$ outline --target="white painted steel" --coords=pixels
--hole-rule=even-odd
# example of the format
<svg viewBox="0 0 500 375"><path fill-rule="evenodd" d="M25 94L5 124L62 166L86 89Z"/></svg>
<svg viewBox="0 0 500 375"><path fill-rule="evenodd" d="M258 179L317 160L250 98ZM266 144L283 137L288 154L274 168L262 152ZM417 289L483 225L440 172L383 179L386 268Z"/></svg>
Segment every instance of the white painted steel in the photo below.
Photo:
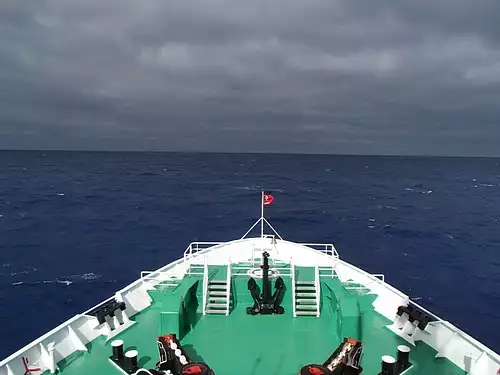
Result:
<svg viewBox="0 0 500 375"><path fill-rule="evenodd" d="M315 283L316 303L316 309L317 317L321 316L320 315L320 283L319 268L317 265L315 268Z"/></svg>
<svg viewBox="0 0 500 375"><path fill-rule="evenodd" d="M227 297L226 304L226 316L229 315L230 305L231 284L231 264L230 262L227 266L227 271L226 290L226 299Z"/></svg>
<svg viewBox="0 0 500 375"><path fill-rule="evenodd" d="M203 283L202 298L203 302L202 305L203 311L203 315L206 315L207 296L208 294L208 265L205 261L204 267L203 278Z"/></svg>
<svg viewBox="0 0 500 375"><path fill-rule="evenodd" d="M295 267L292 263L291 265L291 277L292 289L291 293L292 295L292 301L293 317L296 317L296 288L295 271Z"/></svg>
<svg viewBox="0 0 500 375"><path fill-rule="evenodd" d="M113 296L83 313L68 320L9 356L0 363L0 375L22 375L26 372L20 356L28 357L32 366L41 367L42 371L54 370L53 364L59 362L76 351L83 351L87 344L103 334L95 317L87 315L95 308L115 298L124 301L127 306L124 317L125 320L151 305L151 299L144 287L145 280L153 285L172 277L181 278L188 272L191 265L207 264L207 273L203 265L204 285L204 311L206 307L206 294L208 287L208 265L226 265L232 263L249 262L252 258L254 249L266 249L273 261L289 262L292 281L293 315L296 316L295 305L295 266L316 266L320 269L335 266L335 276L342 282L350 281L365 286L367 292L376 296L373 305L374 309L393 323L388 328L400 332L397 327L406 325L404 318L396 319L397 306L412 304L433 316L437 321L429 323L424 331L416 330L411 339L403 333L399 335L412 346L418 341L422 341L436 350L438 358L446 358L471 375L479 375L494 374L500 367L500 356L449 322L443 320L416 303L410 300L408 296L380 279L381 275L373 275L341 260L335 248L327 244L299 244L264 235L263 238L246 238L224 243L214 242L193 242L188 247L181 258L157 270L142 274L140 279L121 289ZM321 279L328 276L320 275Z"/></svg>

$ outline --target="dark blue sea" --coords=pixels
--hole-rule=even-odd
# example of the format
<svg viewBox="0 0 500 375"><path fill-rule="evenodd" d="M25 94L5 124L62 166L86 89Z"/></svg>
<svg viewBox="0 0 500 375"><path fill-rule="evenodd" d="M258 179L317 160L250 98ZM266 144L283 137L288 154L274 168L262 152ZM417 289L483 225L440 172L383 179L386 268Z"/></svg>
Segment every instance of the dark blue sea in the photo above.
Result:
<svg viewBox="0 0 500 375"><path fill-rule="evenodd" d="M411 296L414 300L463 329L496 351L500 351L500 159L244 154L35 152L0 151L0 323L0 359L6 356L72 316L87 309L139 277L141 270L152 270L180 257L190 241L225 241L241 237L260 215L260 190L273 193L275 200L265 214L284 239L305 242L333 242L342 258L374 273L385 273L387 281Z"/></svg>

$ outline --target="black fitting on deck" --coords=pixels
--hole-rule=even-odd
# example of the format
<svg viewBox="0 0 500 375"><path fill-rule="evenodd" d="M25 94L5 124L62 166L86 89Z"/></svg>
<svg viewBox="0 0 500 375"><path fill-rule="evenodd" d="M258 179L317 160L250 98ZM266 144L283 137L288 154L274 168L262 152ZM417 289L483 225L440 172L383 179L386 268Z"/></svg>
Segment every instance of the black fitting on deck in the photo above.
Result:
<svg viewBox="0 0 500 375"><path fill-rule="evenodd" d="M160 359L156 366L157 370L163 373L169 370L175 375L215 375L214 371L205 363L199 362L193 362L188 355L177 338L175 334L169 334L167 335L159 336L157 342L159 351Z"/></svg>
<svg viewBox="0 0 500 375"><path fill-rule="evenodd" d="M112 359L115 361L120 361L122 360L124 355L123 342L122 340L115 340L111 342L112 350L113 356L112 354Z"/></svg>
<svg viewBox="0 0 500 375"><path fill-rule="evenodd" d="M247 308L247 313L251 315L264 314L284 314L284 309L281 305L284 296L285 288L283 280L281 277L277 277L275 284L275 292L271 297L271 287L269 277L269 261L268 263L269 254L265 252L262 254L263 258L263 264L261 265L262 275L263 291L261 296L259 287L254 279L250 278L248 282L248 288L254 301L254 305Z"/></svg>
<svg viewBox="0 0 500 375"><path fill-rule="evenodd" d="M123 311L127 308L125 302L119 302L113 299L105 303L90 311L88 314L95 316L98 320L99 324L103 324L106 320L106 316L113 317L115 316L115 311L119 309L119 310Z"/></svg>
<svg viewBox="0 0 500 375"><path fill-rule="evenodd" d="M137 371L138 369L138 363L137 358L138 354L137 350L130 350L125 353L124 364L124 368L127 373L131 374Z"/></svg>
<svg viewBox="0 0 500 375"><path fill-rule="evenodd" d="M397 347L398 351L397 358L398 370L398 374L399 374L407 369L412 366L412 362L411 364L409 360L410 349L408 346L404 345L400 345Z"/></svg>
<svg viewBox="0 0 500 375"><path fill-rule="evenodd" d="M409 360L410 348L405 345L399 345L397 348L397 360L393 357L389 355L382 356L381 371L378 375L398 375L402 373L411 367L412 367L412 363Z"/></svg>
<svg viewBox="0 0 500 375"><path fill-rule="evenodd" d="M408 320L412 323L416 320L418 323L418 327L420 330L424 330L429 322L437 320L430 315L426 313L416 306L412 304L405 306L399 306L397 310L397 315L402 316L405 312L408 316Z"/></svg>
<svg viewBox="0 0 500 375"><path fill-rule="evenodd" d="M269 277L269 264L268 260L269 256L269 253L265 252L262 254L263 258L263 263L261 266L262 271L263 283L262 301L264 305L269 304L271 297Z"/></svg>

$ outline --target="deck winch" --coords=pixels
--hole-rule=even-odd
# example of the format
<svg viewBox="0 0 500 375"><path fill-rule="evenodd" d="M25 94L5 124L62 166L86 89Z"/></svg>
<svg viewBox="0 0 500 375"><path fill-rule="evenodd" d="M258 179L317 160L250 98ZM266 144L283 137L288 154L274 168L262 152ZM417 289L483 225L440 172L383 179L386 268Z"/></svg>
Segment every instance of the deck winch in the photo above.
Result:
<svg viewBox="0 0 500 375"><path fill-rule="evenodd" d="M247 308L247 313L251 315L264 314L284 314L284 309L281 305L284 296L285 288L283 279L281 277L277 277L275 284L275 291L273 295L271 295L271 284L269 278L269 253L263 251L263 264L261 265L262 273L262 295L259 287L254 279L250 278L248 282L248 288L254 301L254 305Z"/></svg>
<svg viewBox="0 0 500 375"><path fill-rule="evenodd" d="M138 355L138 350L128 350L125 354L123 348L124 342L121 340L116 340L112 342L112 355L108 358L125 373L133 375L215 375L215 373L206 363L200 362L192 361L181 345L175 334L168 334L157 337L157 344L159 352L159 360L156 364L156 368L153 369L139 368L137 359Z"/></svg>
<svg viewBox="0 0 500 375"><path fill-rule="evenodd" d="M303 367L299 373L299 375L359 375L363 370L360 366L362 351L362 343L354 338L344 338L344 341L339 346L328 358L322 365L316 364L310 364Z"/></svg>

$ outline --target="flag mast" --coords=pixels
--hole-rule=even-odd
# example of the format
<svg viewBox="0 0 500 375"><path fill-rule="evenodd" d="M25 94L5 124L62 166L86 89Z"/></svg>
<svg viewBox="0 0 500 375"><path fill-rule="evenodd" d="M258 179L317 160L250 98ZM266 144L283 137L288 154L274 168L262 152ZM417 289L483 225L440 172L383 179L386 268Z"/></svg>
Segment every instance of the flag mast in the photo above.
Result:
<svg viewBox="0 0 500 375"><path fill-rule="evenodd" d="M264 191L261 191L261 220L260 218L261 224L261 238L263 238L264 232Z"/></svg>

